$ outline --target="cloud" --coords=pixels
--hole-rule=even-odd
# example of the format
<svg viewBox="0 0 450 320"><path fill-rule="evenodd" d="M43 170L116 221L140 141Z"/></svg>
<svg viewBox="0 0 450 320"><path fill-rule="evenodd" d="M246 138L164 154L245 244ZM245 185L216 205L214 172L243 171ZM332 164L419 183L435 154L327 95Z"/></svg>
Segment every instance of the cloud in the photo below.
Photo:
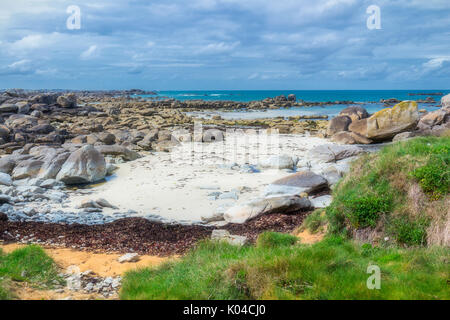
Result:
<svg viewBox="0 0 450 320"><path fill-rule="evenodd" d="M216 54L229 52L235 49L240 43L241 42L237 41L233 43L218 42L220 43L211 43L206 45L199 48L196 52L200 54Z"/></svg>
<svg viewBox="0 0 450 320"><path fill-rule="evenodd" d="M75 2L69 0L3 0L0 15L0 74L0 87L43 86L85 88L121 88L125 85L155 89L212 88L233 89L258 88L366 88L376 89L373 84L388 88L399 88L399 82L419 88L442 86L450 82L450 41L450 2L446 0L399 0L395 1L379 0L374 2L381 7L383 30L367 30L366 23L368 6L374 4L373 0L281 0L277 1L263 0L151 0L95 0L77 2L81 9L81 30L66 30L67 8Z"/></svg>
<svg viewBox="0 0 450 320"><path fill-rule="evenodd" d="M30 60L24 59L22 60L16 61L10 64L5 67L0 68L0 74L4 76L11 75L28 75L35 72L34 68L32 67L32 63Z"/></svg>
<svg viewBox="0 0 450 320"><path fill-rule="evenodd" d="M34 49L40 47L43 43L43 39L42 35L38 34L36 35L32 35L26 36L23 38L13 43L13 48L17 50L21 50Z"/></svg>
<svg viewBox="0 0 450 320"><path fill-rule="evenodd" d="M91 45L89 48L81 53L80 58L85 60L94 58L94 57L98 56L99 52L97 45Z"/></svg>
<svg viewBox="0 0 450 320"><path fill-rule="evenodd" d="M442 68L445 62L450 62L450 56L445 56L447 57L439 57L433 58L423 64L423 67L426 69L430 70L434 70Z"/></svg>

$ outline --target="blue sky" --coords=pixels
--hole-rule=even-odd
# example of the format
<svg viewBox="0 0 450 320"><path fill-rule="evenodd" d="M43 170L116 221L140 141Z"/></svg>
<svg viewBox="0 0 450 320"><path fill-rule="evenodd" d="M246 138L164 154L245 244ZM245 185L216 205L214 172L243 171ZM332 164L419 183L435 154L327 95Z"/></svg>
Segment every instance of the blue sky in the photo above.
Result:
<svg viewBox="0 0 450 320"><path fill-rule="evenodd" d="M2 0L0 15L0 88L128 89L135 88L163 90L244 89L450 89L450 0L314 0L164 0L88 0ZM71 4L81 8L81 30L68 30L65 23L69 16L66 10ZM381 8L381 30L368 30L366 23L369 16L365 11L372 4Z"/></svg>

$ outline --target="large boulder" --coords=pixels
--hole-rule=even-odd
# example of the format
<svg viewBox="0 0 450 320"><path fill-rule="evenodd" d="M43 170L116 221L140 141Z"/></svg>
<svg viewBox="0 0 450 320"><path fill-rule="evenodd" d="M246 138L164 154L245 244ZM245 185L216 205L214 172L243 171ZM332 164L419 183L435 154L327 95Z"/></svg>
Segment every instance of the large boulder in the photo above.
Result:
<svg viewBox="0 0 450 320"><path fill-rule="evenodd" d="M349 130L355 133L375 141L381 141L391 139L399 133L406 131L415 127L419 119L419 115L417 103L414 101L405 101L396 105L392 108L387 108L377 112L368 118L355 121L349 126Z"/></svg>
<svg viewBox="0 0 450 320"><path fill-rule="evenodd" d="M105 178L107 170L106 169L106 161L102 154L91 145L87 145L85 146L70 154L70 155L63 165L56 178L66 184L79 184L96 182Z"/></svg>
<svg viewBox="0 0 450 320"><path fill-rule="evenodd" d="M59 154L54 157L51 159L47 159L42 166L37 177L44 180L49 179L53 179L57 176L63 165L66 161L70 155L69 151Z"/></svg>
<svg viewBox="0 0 450 320"><path fill-rule="evenodd" d="M1 158L0 159L0 172L6 173L10 174L18 162L29 159L32 157L29 155L8 155Z"/></svg>
<svg viewBox="0 0 450 320"><path fill-rule="evenodd" d="M316 191L320 190L328 186L327 180L323 177L310 171L301 171L281 179L275 181L267 186L264 191L264 196L277 195L299 195L302 193L312 193Z"/></svg>
<svg viewBox="0 0 450 320"><path fill-rule="evenodd" d="M71 93L69 94L63 95L58 97L57 100L57 102L61 107L66 108L75 108L77 105L77 98L75 94Z"/></svg>
<svg viewBox="0 0 450 320"><path fill-rule="evenodd" d="M30 159L29 160L25 160L17 164L17 165L12 172L12 177L14 180L18 180L28 178L35 177L39 172L44 162L40 160Z"/></svg>
<svg viewBox="0 0 450 320"><path fill-rule="evenodd" d="M322 163L326 163L335 162L344 159L352 157L360 154L364 152L364 150L357 146L344 146L329 144L325 145L320 145L310 150L307 155L309 159L314 159L315 162Z"/></svg>
<svg viewBox="0 0 450 320"><path fill-rule="evenodd" d="M358 106L351 106L342 110L339 115L342 116L346 116L350 118L352 120L350 121L355 121L367 118L369 117L369 114L365 108Z"/></svg>
<svg viewBox="0 0 450 320"><path fill-rule="evenodd" d="M441 101L442 107L450 107L450 94L447 95L443 97L442 97Z"/></svg>
<svg viewBox="0 0 450 320"><path fill-rule="evenodd" d="M232 207L225 212L224 217L225 221L232 223L244 223L249 220L263 214L282 213L288 214L311 208L311 203L307 198L296 196L283 196L281 197L273 197L255 200L244 204Z"/></svg>
<svg viewBox="0 0 450 320"><path fill-rule="evenodd" d="M9 127L11 129L18 129L22 130L31 128L38 125L38 118L26 115L16 114L18 115L12 115L5 121L5 125Z"/></svg>
<svg viewBox="0 0 450 320"><path fill-rule="evenodd" d="M352 121L350 117L346 116L337 116L332 119L329 123L327 130L327 135L330 136L342 131L347 131Z"/></svg>
<svg viewBox="0 0 450 320"><path fill-rule="evenodd" d="M365 137L359 135L353 132L346 131L342 131L337 133L332 136L330 140L339 144L371 144L373 141Z"/></svg>
<svg viewBox="0 0 450 320"><path fill-rule="evenodd" d="M0 105L0 113L7 112L17 112L18 108L15 104L7 103Z"/></svg>
<svg viewBox="0 0 450 320"><path fill-rule="evenodd" d="M436 110L425 115L421 118L417 126L420 130L423 130L430 129L435 126L447 122L450 118L450 107L443 107L442 109Z"/></svg>

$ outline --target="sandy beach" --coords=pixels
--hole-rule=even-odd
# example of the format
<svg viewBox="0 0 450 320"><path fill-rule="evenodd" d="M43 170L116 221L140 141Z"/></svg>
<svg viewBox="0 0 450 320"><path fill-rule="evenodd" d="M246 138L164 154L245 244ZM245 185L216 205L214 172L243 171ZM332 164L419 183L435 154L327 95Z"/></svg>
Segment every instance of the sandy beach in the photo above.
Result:
<svg viewBox="0 0 450 320"><path fill-rule="evenodd" d="M262 161L277 155L288 155L299 158L303 157L306 152L317 146L329 143L324 139L302 135L279 135L279 148L274 148L258 155L257 141L250 139L246 149L238 150L233 154L229 154L226 160L217 152L222 146L221 142L204 145L194 159L187 157L180 159L175 155L192 147L191 143L185 143L170 153L158 153L148 154L138 160L121 164L113 176L108 178L108 182L88 190L84 190L70 194L68 210L73 210L83 201L103 198L119 209L105 208L104 214L119 217L146 217L159 216L165 219L190 223L201 222L201 218L239 203L244 203L261 196L261 192L267 185L276 180L292 174L293 170L262 169L252 173L241 170L245 160L243 156L246 151L254 163L247 163L258 168L257 156ZM228 160L237 159L241 158L241 163ZM235 138L230 135L227 139Z"/></svg>

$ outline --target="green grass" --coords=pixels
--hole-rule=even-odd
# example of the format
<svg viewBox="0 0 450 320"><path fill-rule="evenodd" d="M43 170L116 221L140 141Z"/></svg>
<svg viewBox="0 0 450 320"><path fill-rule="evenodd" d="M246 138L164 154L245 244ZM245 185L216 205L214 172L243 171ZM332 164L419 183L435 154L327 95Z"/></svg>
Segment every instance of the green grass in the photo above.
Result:
<svg viewBox="0 0 450 320"><path fill-rule="evenodd" d="M0 276L0 300L7 300L11 298L10 291L9 293L7 281L4 277ZM2 257L4 254L1 248L0 249L0 262L2 258Z"/></svg>
<svg viewBox="0 0 450 320"><path fill-rule="evenodd" d="M60 284L64 282L58 275L58 270L56 265L52 259L45 253L43 249L35 245L31 245L20 249L15 250L9 254L5 254L0 251L0 300L9 299L13 297L9 287L12 282L27 282L37 288L51 288L56 284Z"/></svg>
<svg viewBox="0 0 450 320"><path fill-rule="evenodd" d="M307 229L312 233L314 234L318 232L323 231L323 227L326 225L327 221L325 214L325 210L321 209L317 209L306 217L301 228L301 230Z"/></svg>
<svg viewBox="0 0 450 320"><path fill-rule="evenodd" d="M236 247L223 243L204 241L178 261L165 264L155 269L144 269L126 273L120 295L122 299L443 299L448 300L450 296L448 282L450 278L450 249L446 247L427 247L427 233L430 226L438 221L446 221L445 210L449 195L450 138L422 137L393 144L374 154L364 155L353 164L350 173L334 188L332 205L324 210L317 210L307 217L302 227L314 232L321 231L326 227L328 234L323 241L312 245L302 245L291 236L274 233L263 233L258 239L255 246ZM357 230L375 230L382 241L360 244L349 239ZM381 290L369 290L366 283L370 275L366 271L371 264L381 268ZM382 240L387 235L396 242Z"/></svg>
<svg viewBox="0 0 450 320"><path fill-rule="evenodd" d="M338 184L333 193L333 201L326 211L329 233L350 236L354 230L366 228L376 228L381 222L381 229L396 240L399 244L412 245L427 245L427 236L426 231L432 219L441 219L444 212L426 212L427 207L432 207L426 204L420 212L416 212L408 193L413 184L418 184L426 196L425 201L429 203L439 201L444 202L449 198L450 164L450 137L421 137L407 141L399 142L384 148L378 153L365 155L353 163L350 173ZM439 209L443 206L434 206Z"/></svg>
<svg viewBox="0 0 450 320"><path fill-rule="evenodd" d="M427 228L429 225L429 219L423 218L413 220L404 216L391 219L390 223L387 227L388 230L390 230L390 234L393 234L397 240L398 243L408 245L425 245L426 243Z"/></svg>
<svg viewBox="0 0 450 320"><path fill-rule="evenodd" d="M283 246L289 246L295 244L299 239L293 235L274 232L265 232L258 237L256 245L259 247L264 248L271 248Z"/></svg>
<svg viewBox="0 0 450 320"><path fill-rule="evenodd" d="M422 188L431 198L435 200L439 199L446 194L448 194L450 186L450 169L449 171L450 163L450 157L449 155L450 151L448 148L441 151L447 154L433 154L425 165L414 170L410 173L419 183Z"/></svg>
<svg viewBox="0 0 450 320"><path fill-rule="evenodd" d="M449 258L449 248L426 248L404 249L372 247L368 244L362 246L340 237L331 236L314 245L291 244L287 241L269 241L272 245L264 245L237 247L222 243L206 241L199 243L198 247L176 262L167 263L155 269L143 269L126 273L120 295L122 299L287 299L450 299L447 281L450 277ZM381 290L369 290L365 284L369 276L367 269L369 265L378 265L381 270ZM266 239L289 239L282 235L276 236L272 233L261 235L258 244L267 243Z"/></svg>

